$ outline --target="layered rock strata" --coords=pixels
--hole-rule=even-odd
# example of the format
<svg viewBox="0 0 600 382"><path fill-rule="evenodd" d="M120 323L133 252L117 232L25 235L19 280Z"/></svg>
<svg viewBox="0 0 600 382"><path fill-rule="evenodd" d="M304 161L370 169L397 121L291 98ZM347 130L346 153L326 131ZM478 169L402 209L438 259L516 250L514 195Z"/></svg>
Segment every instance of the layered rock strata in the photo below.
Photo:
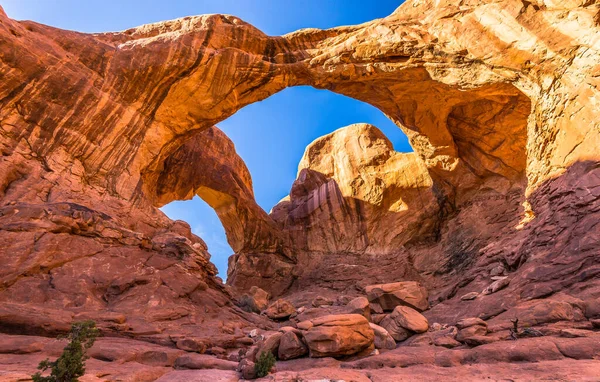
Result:
<svg viewBox="0 0 600 382"><path fill-rule="evenodd" d="M220 283L204 242L184 223L170 221L157 208L173 200L201 196L218 212L236 254L230 259L230 285L244 292L256 285L275 296L286 293L292 302L343 293L349 300L369 285L407 280L420 282L429 292L430 309L423 313L429 323L451 324L474 315L504 328L515 313L533 325L582 322L589 331L597 316L586 306L600 296L598 253L600 246L600 119L598 113L600 59L598 4L588 1L410 0L390 16L361 25L323 30L308 29L272 38L234 16L206 15L153 24L118 33L84 34L11 19L0 9L0 212L0 331L17 335L52 335L66 331L73 320L93 318L106 334L131 336L165 346L204 349L220 357L250 345L246 333L253 327L271 328L274 323L235 307L233 294ZM317 140L308 148L289 198L267 215L254 202L251 178L230 141L214 126L244 106L295 85L309 85L357 98L382 110L408 135L415 154L398 154L375 128L363 125L349 127ZM506 350L493 343L451 354L426 349L422 365L459 366L473 359L489 364L520 359L545 362L561 371L555 360L598 357L593 336L573 341L531 338ZM121 360L141 359L153 367L152 379L169 372L179 354L145 347L141 354L118 356ZM351 368L374 368L405 363L405 353L401 351L346 365ZM47 343L6 337L33 351L27 365L38 363ZM193 357L180 360L184 365L215 365L212 359ZM580 328L566 328L565 336L581 336ZM142 380L143 371L135 369L133 379ZM4 365L19 365L13 358L2 361ZM548 334L563 333L550 326ZM11 345L8 354L22 351Z"/></svg>

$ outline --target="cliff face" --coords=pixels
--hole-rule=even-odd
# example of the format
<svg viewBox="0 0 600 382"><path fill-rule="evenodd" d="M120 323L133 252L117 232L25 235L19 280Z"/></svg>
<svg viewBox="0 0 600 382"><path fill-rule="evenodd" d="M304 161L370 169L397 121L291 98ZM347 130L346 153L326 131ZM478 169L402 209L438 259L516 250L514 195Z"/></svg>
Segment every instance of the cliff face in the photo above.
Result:
<svg viewBox="0 0 600 382"><path fill-rule="evenodd" d="M233 295L217 279L205 245L183 222L171 222L157 208L171 201L200 196L218 212L235 253L230 260L229 278L232 286L243 291L256 284L276 294L311 291L352 293L368 284L408 279L421 281L429 290L433 305L428 318L444 322L467 316L492 317L527 299L544 298L562 291L583 298L599 298L600 198L600 79L599 10L594 1L411 0L388 17L357 26L320 30L308 29L272 38L234 16L206 15L148 25L118 33L84 34L9 19L0 8L0 261L0 330L7 332L48 334L63 330L74 317L95 316L104 329L169 344L201 327L205 335L229 344L244 337L242 328L272 324L232 306ZM415 154L398 154L376 128L364 125L349 126L316 141L307 148L289 197L267 215L254 201L250 175L228 138L214 126L244 106L295 85L309 85L353 97L379 108L408 135ZM494 274L510 275L510 286L469 305L460 304L460 295L488 287Z"/></svg>
<svg viewBox="0 0 600 382"><path fill-rule="evenodd" d="M273 208L271 216L291 237L293 248L304 251L337 252L358 252L368 254L384 253L399 247L412 238L425 235L431 231L440 208L433 191L433 183L426 168L414 153L404 154L395 152L390 141L375 127L368 125L352 125L318 139L308 146L300 163L298 178L292 187L290 197Z"/></svg>

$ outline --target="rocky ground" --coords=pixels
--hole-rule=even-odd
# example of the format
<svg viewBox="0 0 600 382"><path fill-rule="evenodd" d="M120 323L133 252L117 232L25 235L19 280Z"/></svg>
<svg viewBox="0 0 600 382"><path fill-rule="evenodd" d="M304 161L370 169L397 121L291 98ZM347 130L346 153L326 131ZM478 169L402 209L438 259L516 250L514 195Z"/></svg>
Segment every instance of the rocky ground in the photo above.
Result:
<svg viewBox="0 0 600 382"><path fill-rule="evenodd" d="M354 381L435 380L502 380L531 381L536 380L595 381L600 379L600 299L583 301L567 295L560 295L552 299L533 300L487 321L475 317L462 319L452 325L428 322L428 292L416 281L368 286L365 296L335 301L319 296L308 305L295 308L290 302L281 299L269 304L267 292L255 288L243 298L242 307L249 311L259 311L279 324L271 330L255 329L244 333L217 344L192 338L171 338L174 344L156 344L127 338L101 337L89 352L88 372L82 380L161 381L233 381L256 378L254 363L258 354L271 351L278 360L275 371L263 380L279 381L328 379ZM62 351L64 341L39 336L1 334L0 339L0 363L5 371L0 373L0 381L26 380L37 364L47 357L57 357ZM471 304L478 298L472 293L462 297L465 304Z"/></svg>
<svg viewBox="0 0 600 382"><path fill-rule="evenodd" d="M130 381L231 380L253 377L255 357L268 350L279 360L269 380L599 380L600 252L600 122L598 105L600 83L599 6L593 1L410 0L390 16L358 26L303 30L279 37L268 36L235 16L207 15L162 22L115 33L85 34L10 19L0 7L0 381L27 380L41 359L59 355L64 343L54 339L76 321L93 318L104 335L91 350L86 380ZM360 123L337 130L308 145L289 195L268 214L254 200L251 176L228 137L214 126L240 109L290 86L309 85L357 98L382 110L407 134L415 153L398 153L376 127ZM205 243L183 222L169 220L158 207L199 195L218 213L235 254L230 258L227 285L218 278Z"/></svg>

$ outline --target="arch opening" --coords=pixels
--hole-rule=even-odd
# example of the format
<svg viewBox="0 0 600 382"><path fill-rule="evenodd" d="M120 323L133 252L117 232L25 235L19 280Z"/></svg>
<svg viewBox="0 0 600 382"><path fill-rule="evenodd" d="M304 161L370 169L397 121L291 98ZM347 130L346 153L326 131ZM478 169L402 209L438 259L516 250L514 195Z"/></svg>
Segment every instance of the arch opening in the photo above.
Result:
<svg viewBox="0 0 600 382"><path fill-rule="evenodd" d="M411 152L412 148L405 134L382 112L369 104L332 92L305 86L286 89L264 100L245 107L215 127L182 138L182 144L163 160L156 178L156 202L170 218L186 221L206 242L221 276L226 272L224 257L241 252L257 252L280 253L289 260L295 256L282 245L285 240L278 227L267 214L282 198L288 195L297 176L299 163L306 148L315 139L354 123L368 123L382 130L397 151ZM222 223L226 226L228 244L231 252L227 254L223 244ZM206 208L214 209L222 224L215 225L214 214L208 214ZM197 215L190 212L198 209Z"/></svg>
<svg viewBox="0 0 600 382"><path fill-rule="evenodd" d="M311 184L312 189L295 203L278 204L271 217L266 212L280 196L290 192L290 184L307 180L301 171L294 175L299 155L295 159L289 180L281 183L284 191L266 203L261 197L255 198L250 173L229 138L215 127L202 131L194 131L161 163L157 189L165 192L157 197L165 203L198 195L216 210L227 232L227 237L234 254L229 262L228 278L234 277L234 283L242 287L259 284L266 280L268 289L285 290L295 278L294 267L307 259L299 259L298 254L345 250L350 252L385 253L401 248L419 238L439 237L443 220L478 191L487 187L501 194L516 190L521 204L526 186L526 152L528 119L531 107L530 99L510 84L495 84L467 90L455 88L430 78L412 93L391 81L375 82L365 89L364 84L344 83L331 87L332 93L312 89L313 94L330 94L363 105L362 99L381 116L388 115L395 122L387 121L395 131L407 135L403 152L415 148L417 152L404 159L403 180L394 179L391 187L379 187L388 199L364 205L357 193L347 197L344 190L355 189L356 183L345 186L330 173L324 177L334 179L332 195L346 200L340 204L341 210L349 210L353 216L322 213L318 218L305 216L290 225L288 217L312 202L314 193L324 192L321 187L328 181ZM300 87L287 89L260 102L245 107L221 124L234 139L249 144L241 146L264 157L265 151L258 143L263 136L255 131L257 125L275 127L274 132L290 132L286 128L293 115L288 108L270 104L290 92L306 90L310 88ZM347 219L353 227L339 242L350 242L344 248L330 243L310 245L311 238L306 226L318 227L317 235L333 234L336 238L334 225ZM207 134L227 139L226 150L209 150L201 137ZM195 167L195 173L176 170L183 163L204 163ZM265 120L255 120L245 113L256 108ZM280 123L268 115L274 110L288 118ZM336 129L340 124L331 123L317 137ZM378 235L382 223L397 228ZM266 185L273 187L274 171L268 171ZM247 143L235 134L252 131ZM278 142L270 147L280 151L288 147ZM317 172L308 178L319 179L324 173ZM485 132L483 139L476 140L477 131ZM301 149L315 137L308 136ZM300 136L308 135L305 130L299 129ZM228 125L238 117L238 125ZM407 204L405 198L419 200ZM240 160L242 166L230 166ZM359 179L359 189L365 183ZM388 209L383 214L380 206ZM278 165L282 161L270 160Z"/></svg>

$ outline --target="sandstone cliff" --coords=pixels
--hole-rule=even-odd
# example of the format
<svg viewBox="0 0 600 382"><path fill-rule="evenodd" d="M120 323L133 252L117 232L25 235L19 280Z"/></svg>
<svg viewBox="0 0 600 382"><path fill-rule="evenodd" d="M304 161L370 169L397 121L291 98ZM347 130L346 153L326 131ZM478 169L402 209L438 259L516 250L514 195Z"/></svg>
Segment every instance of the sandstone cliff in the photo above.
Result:
<svg viewBox="0 0 600 382"><path fill-rule="evenodd" d="M168 202L200 195L218 212L236 254L230 259L229 281L240 292L255 284L299 302L316 293L355 295L368 284L410 279L420 281L430 292L431 310L424 313L431 322L452 323L468 315L487 319L520 310L529 299L568 300L582 316L586 300L600 298L598 258L600 243L599 9L594 1L410 0L390 16L361 25L323 30L306 29L279 37L270 37L234 16L206 15L153 24L117 33L84 34L11 19L0 9L0 220L0 332L48 335L65 331L72 319L94 317L106 333L131 336L171 347L184 339L207 343L216 350L244 347L249 327L270 328L274 323L235 307L236 296L216 278L205 244L182 222L171 222L157 208ZM379 108L408 135L415 154L396 153L376 128L362 125L345 128L320 139L308 147L289 197L267 215L254 201L251 178L229 139L214 126L246 105L296 85L309 85L353 97ZM494 291L465 304L460 296L485 289ZM489 288L493 277L508 277L501 288ZM172 366L173 361L147 361Z"/></svg>

